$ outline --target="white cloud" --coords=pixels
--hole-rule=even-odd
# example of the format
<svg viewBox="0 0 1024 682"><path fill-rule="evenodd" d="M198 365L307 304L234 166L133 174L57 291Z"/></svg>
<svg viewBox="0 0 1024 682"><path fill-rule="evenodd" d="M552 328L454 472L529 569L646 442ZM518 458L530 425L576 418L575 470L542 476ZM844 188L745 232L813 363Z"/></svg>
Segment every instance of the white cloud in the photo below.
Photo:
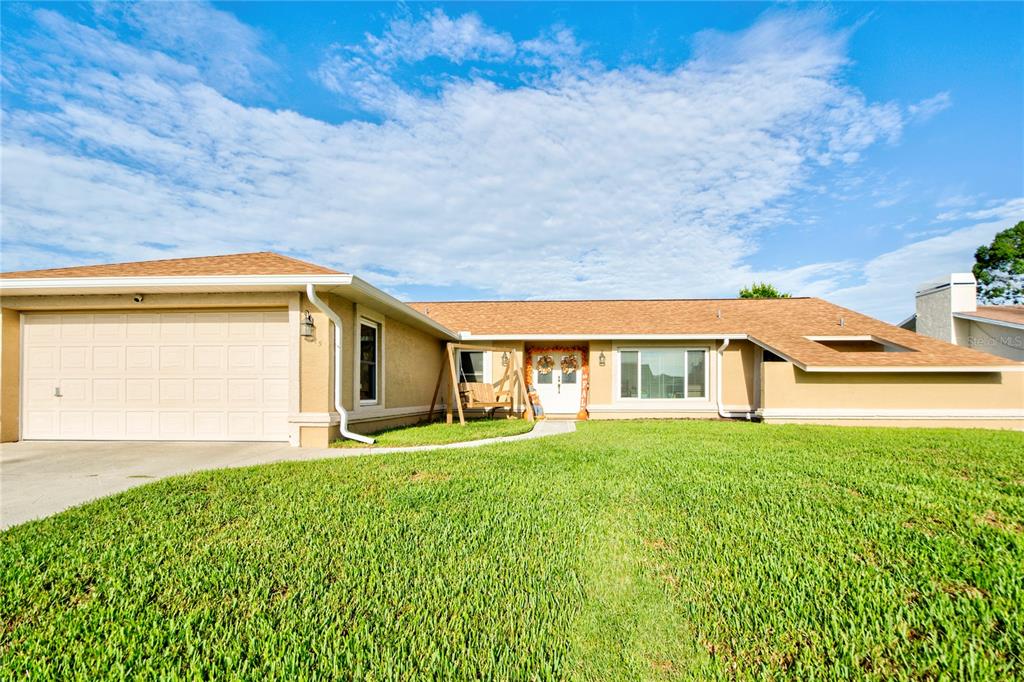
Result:
<svg viewBox="0 0 1024 682"><path fill-rule="evenodd" d="M951 95L948 91L943 91L929 98L924 99L917 103L908 106L908 114L912 119L923 122L928 120L937 114L953 105Z"/></svg>
<svg viewBox="0 0 1024 682"><path fill-rule="evenodd" d="M184 63L195 66L202 74L206 82L225 94L252 94L265 93L266 75L276 70L275 64L262 52L264 40L258 31L238 20L233 14L216 9L204 2L142 2L126 4L99 4L94 7L101 18L123 21L140 32L144 40Z"/></svg>
<svg viewBox="0 0 1024 682"><path fill-rule="evenodd" d="M970 210L960 208L943 212L936 216L936 222L961 221L966 220L973 221L995 219L1013 220L1015 222L1024 218L1024 197L1012 198L1014 199L990 201L987 207Z"/></svg>
<svg viewBox="0 0 1024 682"><path fill-rule="evenodd" d="M52 254L70 246L100 261L276 249L353 271L399 293L409 284L468 287L504 296L563 297L692 296L729 294L754 279L767 278L790 290L813 294L832 289L850 272L850 263L823 263L787 271L755 272L745 261L756 250L761 229L786 217L785 202L823 166L852 163L869 145L898 137L903 122L896 105L872 103L844 82L845 40L815 16L775 13L739 34L703 34L695 59L672 70L562 70L524 86L508 88L482 78L448 80L435 98L408 94L384 76L380 85L396 97L383 122L329 124L294 113L239 105L202 81L204 72L158 52L125 46L107 35L64 22L52 49L119 55L116 68L55 59L59 73L40 78L30 70L11 83L49 102L48 109L7 110L4 132L3 268L42 266L74 260ZM505 54L501 35L460 18L430 30L409 56L448 47L449 55ZM366 53L391 54L385 36L367 42Z"/></svg>
<svg viewBox="0 0 1024 682"><path fill-rule="evenodd" d="M955 272L969 272L974 265L974 251L981 245L990 243L995 234L1009 226L1004 220L993 222L984 222L960 228L941 236L936 236L909 244L871 259L862 268L863 282L855 286L833 288L822 292L832 301L859 310L870 310L871 314L891 322L898 322L914 312L914 295L918 285Z"/></svg>
<svg viewBox="0 0 1024 682"><path fill-rule="evenodd" d="M327 88L337 93L350 96L363 107L373 110L392 108L404 95L392 79L392 72L401 65L420 62L430 57L438 57L457 64L469 61L497 62L511 59L516 53L516 42L507 34L498 32L486 26L477 14L467 13L452 20L442 9L436 9L417 20L407 16L393 20L381 36L366 35L364 44L336 46L317 70L316 75Z"/></svg>

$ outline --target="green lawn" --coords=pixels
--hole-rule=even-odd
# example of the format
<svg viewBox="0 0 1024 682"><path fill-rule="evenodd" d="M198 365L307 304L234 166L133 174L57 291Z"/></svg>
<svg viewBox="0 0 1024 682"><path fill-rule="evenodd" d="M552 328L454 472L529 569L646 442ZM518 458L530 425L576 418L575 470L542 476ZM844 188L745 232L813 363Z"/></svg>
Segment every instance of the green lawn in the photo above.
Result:
<svg viewBox="0 0 1024 682"><path fill-rule="evenodd" d="M913 678L997 679L1024 675L1024 434L1008 432L831 428L715 422L583 423L577 433L484 448L350 458L209 472L158 482L0 534L0 668L4 677L85 678L128 676L210 678L504 679Z"/></svg>
<svg viewBox="0 0 1024 682"><path fill-rule="evenodd" d="M450 425L443 422L439 422L409 427L400 427L371 434L377 442L371 447L397 447L422 445L445 444L521 434L531 431L535 423L520 419L486 419L469 421L463 426L456 422ZM364 443L350 440L337 440L332 443L331 447L367 447Z"/></svg>

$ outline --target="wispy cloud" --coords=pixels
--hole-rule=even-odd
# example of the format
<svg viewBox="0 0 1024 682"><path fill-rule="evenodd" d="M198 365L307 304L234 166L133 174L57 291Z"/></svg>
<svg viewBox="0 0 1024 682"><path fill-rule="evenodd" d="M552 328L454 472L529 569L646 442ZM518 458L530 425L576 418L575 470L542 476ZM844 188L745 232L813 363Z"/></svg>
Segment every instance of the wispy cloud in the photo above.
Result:
<svg viewBox="0 0 1024 682"><path fill-rule="evenodd" d="M929 120L937 114L947 109L952 106L952 99L951 95L947 90L936 94L917 103L908 106L908 113L911 119L923 122Z"/></svg>
<svg viewBox="0 0 1024 682"><path fill-rule="evenodd" d="M975 221L992 219L1017 220L1024 219L1024 197L990 201L985 207L966 210L964 206L943 212L936 216L936 221L941 222L971 220Z"/></svg>
<svg viewBox="0 0 1024 682"><path fill-rule="evenodd" d="M214 84L220 78L175 41L136 45L39 10L39 27L51 37L45 51L10 77L10 86L47 106L17 107L5 100L3 254L4 269L75 260L55 248L70 243L89 260L217 253L263 248L284 250L349 270L386 271L372 279L401 293L408 284L464 287L510 296L699 296L734 291L754 278L770 278L788 289L812 293L833 289L850 273L851 263L822 263L791 270L754 271L747 263L765 228L788 219L787 200L826 168L854 164L869 146L897 138L905 122L898 105L872 102L844 79L846 37L819 14L770 13L744 32L702 34L694 59L670 69L563 68L513 87L479 76L445 79L438 92L428 98L397 85L386 65L437 54L454 61L579 57L574 37L554 29L536 42L517 45L470 14L452 18L438 12L396 25L325 61L320 73L336 89L363 88L359 97L392 97L380 122L355 121L334 125L300 115L239 104Z"/></svg>

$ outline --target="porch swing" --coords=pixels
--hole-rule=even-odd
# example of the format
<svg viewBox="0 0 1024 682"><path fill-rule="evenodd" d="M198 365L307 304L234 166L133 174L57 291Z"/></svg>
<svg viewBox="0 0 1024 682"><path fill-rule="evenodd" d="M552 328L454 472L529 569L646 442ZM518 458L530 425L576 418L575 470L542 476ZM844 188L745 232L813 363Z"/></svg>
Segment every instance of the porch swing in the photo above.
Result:
<svg viewBox="0 0 1024 682"><path fill-rule="evenodd" d="M534 421L534 413L526 392L525 378L514 349L454 343L447 343L442 359L442 366L438 376L431 402L429 414L432 419L442 383L447 373L450 393L450 399L445 401L446 423L451 424L453 420L452 403L457 407L460 425L465 425L465 410L483 410L490 416L498 409L505 409L514 414L517 396L524 413L524 418L530 421ZM491 352L500 352L510 357L501 379L495 383L459 381L460 375L456 367L455 353L460 350Z"/></svg>

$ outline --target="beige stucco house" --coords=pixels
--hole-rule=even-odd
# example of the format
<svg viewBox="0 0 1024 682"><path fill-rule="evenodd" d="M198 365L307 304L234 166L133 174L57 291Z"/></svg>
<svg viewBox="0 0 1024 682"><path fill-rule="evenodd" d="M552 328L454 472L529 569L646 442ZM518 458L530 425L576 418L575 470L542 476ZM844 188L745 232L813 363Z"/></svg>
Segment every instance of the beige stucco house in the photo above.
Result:
<svg viewBox="0 0 1024 682"><path fill-rule="evenodd" d="M3 441L26 439L169 440L267 440L322 447L341 435L355 438L383 427L427 418L446 342L480 343L503 351L461 351L456 362L461 381L495 382L514 354L547 417L606 419L638 418L731 418L786 422L1024 427L1024 364L914 333L814 298L765 300L530 301L403 303L355 276L270 252L7 273L0 276L0 435Z"/></svg>

